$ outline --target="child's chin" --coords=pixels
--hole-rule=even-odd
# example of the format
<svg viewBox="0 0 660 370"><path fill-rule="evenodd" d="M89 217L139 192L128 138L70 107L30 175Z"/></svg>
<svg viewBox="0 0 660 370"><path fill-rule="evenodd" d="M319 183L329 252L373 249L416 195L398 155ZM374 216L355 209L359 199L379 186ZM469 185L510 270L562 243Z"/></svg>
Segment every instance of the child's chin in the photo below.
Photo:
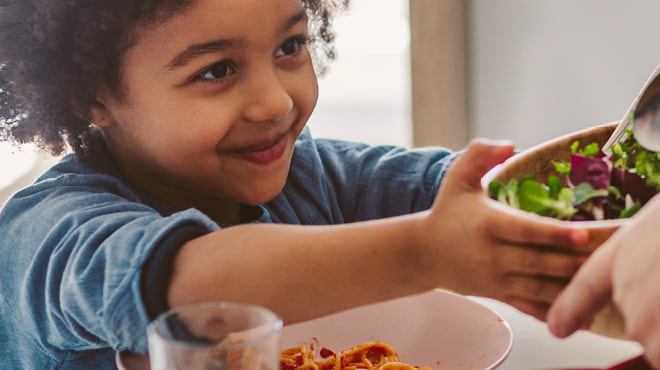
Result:
<svg viewBox="0 0 660 370"><path fill-rule="evenodd" d="M263 204L267 203L275 198L283 189L284 185L282 183L282 186L278 187L273 186L268 189L260 189L260 191L247 195L243 199L242 203L249 205L254 205L254 206Z"/></svg>

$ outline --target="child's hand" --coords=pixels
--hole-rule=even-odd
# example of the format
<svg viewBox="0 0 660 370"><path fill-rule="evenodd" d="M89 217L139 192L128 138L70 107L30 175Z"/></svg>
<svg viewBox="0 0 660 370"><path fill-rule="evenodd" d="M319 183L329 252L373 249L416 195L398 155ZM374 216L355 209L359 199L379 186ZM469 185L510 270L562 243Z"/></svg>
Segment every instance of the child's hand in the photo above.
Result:
<svg viewBox="0 0 660 370"><path fill-rule="evenodd" d="M540 319L544 319L549 306L586 258L584 245L581 253L575 253L587 242L588 234L585 230L569 227L534 214L508 208L488 198L481 187L480 181L485 172L511 155L514 148L509 144L497 144L475 139L449 170L433 207L427 217L427 231L421 235L427 239L422 241L428 261L437 264L428 266L437 274L439 285L464 294L488 296L504 301Z"/></svg>

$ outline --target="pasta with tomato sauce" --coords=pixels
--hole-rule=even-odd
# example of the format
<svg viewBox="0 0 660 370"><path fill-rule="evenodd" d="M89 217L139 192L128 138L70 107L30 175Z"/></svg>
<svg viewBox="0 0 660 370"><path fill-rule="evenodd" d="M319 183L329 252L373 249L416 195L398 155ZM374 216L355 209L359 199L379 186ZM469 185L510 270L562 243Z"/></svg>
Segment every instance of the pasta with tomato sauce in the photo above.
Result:
<svg viewBox="0 0 660 370"><path fill-rule="evenodd" d="M281 352L280 365L280 370L356 370L360 369L373 370L430 370L430 368L409 365L399 361L398 354L388 345L382 342L376 341L372 341L361 344L340 352L336 353L326 348L321 348L318 354L321 359L316 359L315 344L304 344L298 347L288 349Z"/></svg>

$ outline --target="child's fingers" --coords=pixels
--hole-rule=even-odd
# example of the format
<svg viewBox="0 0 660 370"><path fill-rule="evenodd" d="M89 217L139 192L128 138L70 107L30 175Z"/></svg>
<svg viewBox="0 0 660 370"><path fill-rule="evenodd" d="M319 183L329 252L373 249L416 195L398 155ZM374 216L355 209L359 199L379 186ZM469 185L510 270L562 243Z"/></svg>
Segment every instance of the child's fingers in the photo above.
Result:
<svg viewBox="0 0 660 370"><path fill-rule="evenodd" d="M557 297L566 286L566 280L544 278L539 276L533 276L521 274L508 274L504 280L504 292L505 296L514 297L518 299L536 302L542 302L547 305L546 310L549 306Z"/></svg>
<svg viewBox="0 0 660 370"><path fill-rule="evenodd" d="M505 246L501 247L501 261L502 265L507 266L507 270L511 273L524 275L568 279L572 278L584 262L587 257L571 253L561 253L539 248L520 246Z"/></svg>
<svg viewBox="0 0 660 370"><path fill-rule="evenodd" d="M494 237L507 243L516 244L530 244L557 247L583 252L584 247L580 248L588 242L589 238L589 232L585 229L563 225L551 219L545 220L543 217L523 211L507 209L501 209L491 216L488 225L489 231ZM505 205L494 202L490 204L495 208L507 207Z"/></svg>
<svg viewBox="0 0 660 370"><path fill-rule="evenodd" d="M481 190L481 177L491 168L505 160L513 154L513 146L510 141L481 139L474 139L469 144L464 152L454 163L450 168L443 187L458 187L464 190Z"/></svg>
<svg viewBox="0 0 660 370"><path fill-rule="evenodd" d="M610 301L612 288L611 281L611 270L615 248L615 243L602 245L582 267L568 286L560 295L551 308L548 315L548 325L551 332L558 337L565 337L580 329L590 322L595 314Z"/></svg>

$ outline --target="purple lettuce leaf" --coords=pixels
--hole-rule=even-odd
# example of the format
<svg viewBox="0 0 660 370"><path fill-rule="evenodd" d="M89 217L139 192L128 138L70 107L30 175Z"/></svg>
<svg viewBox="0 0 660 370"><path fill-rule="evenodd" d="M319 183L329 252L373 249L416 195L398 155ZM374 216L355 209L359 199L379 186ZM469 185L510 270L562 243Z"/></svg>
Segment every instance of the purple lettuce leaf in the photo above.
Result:
<svg viewBox="0 0 660 370"><path fill-rule="evenodd" d="M638 175L620 167L617 167L612 170L611 181L612 185L619 189L622 196L629 194L634 201L644 204L654 196L658 191L654 188L646 184L646 180Z"/></svg>
<svg viewBox="0 0 660 370"><path fill-rule="evenodd" d="M589 183L595 190L607 189L610 184L611 171L610 167L603 157L590 157L574 154L571 157L571 171L569 177L570 182L574 187L582 183Z"/></svg>

